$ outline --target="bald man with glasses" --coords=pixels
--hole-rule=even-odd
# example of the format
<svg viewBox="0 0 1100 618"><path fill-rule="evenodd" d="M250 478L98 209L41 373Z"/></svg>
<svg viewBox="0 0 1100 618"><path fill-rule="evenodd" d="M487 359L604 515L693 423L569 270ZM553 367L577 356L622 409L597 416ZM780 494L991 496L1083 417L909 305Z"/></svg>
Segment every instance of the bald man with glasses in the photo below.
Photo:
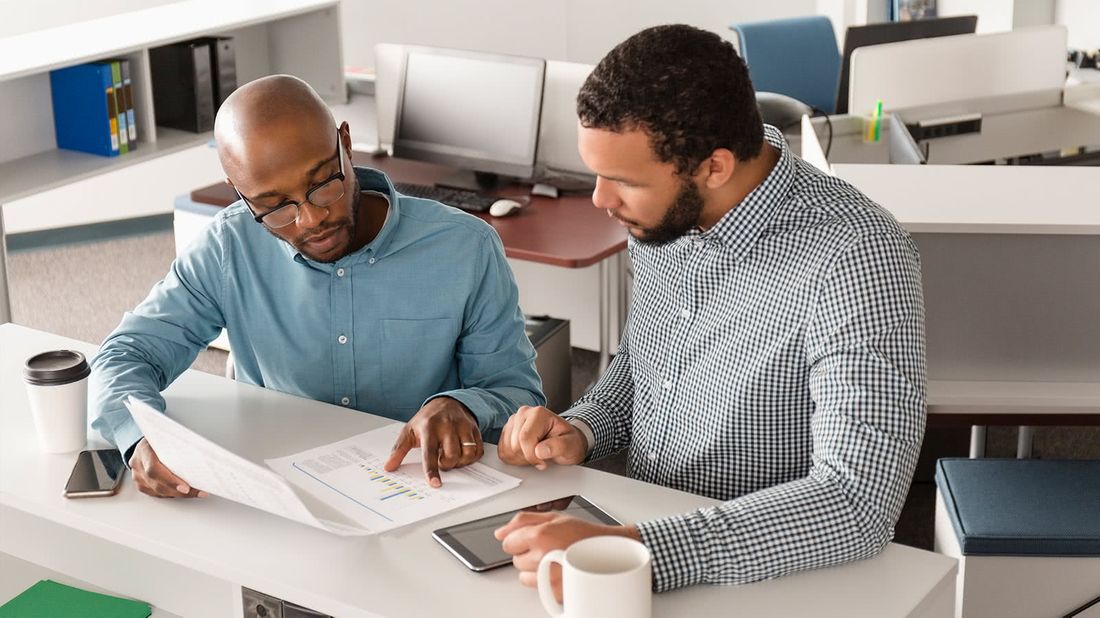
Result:
<svg viewBox="0 0 1100 618"><path fill-rule="evenodd" d="M162 391L191 364L197 354L225 328L232 346L237 380L406 422L386 466L394 470L412 447L423 449L424 475L432 486L441 487L439 471L470 464L483 456L483 440L495 441L510 414L522 406L544 404L532 346L525 333L517 289L496 232L482 220L433 201L399 195L383 172L352 166L351 137L347 122L337 128L329 109L307 83L290 76L267 76L241 87L223 103L214 125L221 167L240 200L219 213L201 236L177 257L167 275L106 339L94 360L89 396L94 428L123 452L141 492L158 497L187 497L204 495L163 466L122 403L130 394L164 411Z"/></svg>

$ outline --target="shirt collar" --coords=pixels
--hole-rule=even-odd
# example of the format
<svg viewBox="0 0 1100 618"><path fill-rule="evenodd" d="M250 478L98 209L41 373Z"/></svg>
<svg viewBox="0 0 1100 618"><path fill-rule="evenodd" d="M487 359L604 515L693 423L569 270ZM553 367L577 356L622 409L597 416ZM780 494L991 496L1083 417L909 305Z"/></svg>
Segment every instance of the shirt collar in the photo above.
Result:
<svg viewBox="0 0 1100 618"><path fill-rule="evenodd" d="M373 240L359 251L368 251L378 258L384 256L393 238L400 221L402 207L392 183L385 173L376 169L356 166L355 170L361 192L367 192L379 194L389 202L389 212L382 228Z"/></svg>
<svg viewBox="0 0 1100 618"><path fill-rule="evenodd" d="M310 260L304 256L294 247L285 241L281 243L286 254L300 264L327 270L334 266L358 262L369 254L380 258L388 247L400 220L400 200L395 199L396 194L391 181L383 172L372 168L353 167L359 186L360 194L369 193L379 195L389 202L389 211L383 227L372 241L358 250L342 257L334 263L320 263Z"/></svg>
<svg viewBox="0 0 1100 618"><path fill-rule="evenodd" d="M793 157L781 132L773 126L764 125L764 136L767 143L779 150L780 155L777 163L766 178L712 227L705 231L694 230L688 233L689 238L717 242L732 250L736 260L740 261L756 243L774 212L790 191L794 176L794 166Z"/></svg>

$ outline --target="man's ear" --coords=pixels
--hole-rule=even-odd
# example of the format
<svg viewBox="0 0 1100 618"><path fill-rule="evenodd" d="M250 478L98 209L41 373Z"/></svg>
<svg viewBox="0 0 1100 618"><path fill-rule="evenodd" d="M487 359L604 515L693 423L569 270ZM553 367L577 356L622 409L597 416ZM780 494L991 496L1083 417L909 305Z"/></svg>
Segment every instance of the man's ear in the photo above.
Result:
<svg viewBox="0 0 1100 618"><path fill-rule="evenodd" d="M709 158L703 162L700 172L703 176L702 180L707 188L715 189L727 183L731 177L738 163L737 159L729 149L720 148L713 151Z"/></svg>
<svg viewBox="0 0 1100 618"><path fill-rule="evenodd" d="M351 154L352 142L350 134L350 125L345 121L340 124L338 130L342 146L348 153L350 157Z"/></svg>

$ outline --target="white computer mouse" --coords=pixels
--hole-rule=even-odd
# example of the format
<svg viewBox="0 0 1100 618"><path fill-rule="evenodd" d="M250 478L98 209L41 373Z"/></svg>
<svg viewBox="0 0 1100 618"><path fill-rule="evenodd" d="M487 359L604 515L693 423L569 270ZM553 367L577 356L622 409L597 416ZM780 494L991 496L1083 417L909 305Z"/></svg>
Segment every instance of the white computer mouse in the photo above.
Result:
<svg viewBox="0 0 1100 618"><path fill-rule="evenodd" d="M492 204L489 209L489 214L495 217L502 217L511 215L517 212L521 208L521 204L516 201L508 199L499 199Z"/></svg>

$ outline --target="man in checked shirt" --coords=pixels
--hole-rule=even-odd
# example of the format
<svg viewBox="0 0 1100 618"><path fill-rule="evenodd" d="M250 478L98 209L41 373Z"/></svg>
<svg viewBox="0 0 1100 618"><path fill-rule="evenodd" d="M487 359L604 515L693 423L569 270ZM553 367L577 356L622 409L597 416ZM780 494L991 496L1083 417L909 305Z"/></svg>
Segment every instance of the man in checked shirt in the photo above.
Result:
<svg viewBox="0 0 1100 618"><path fill-rule="evenodd" d="M643 542L652 553L655 591L702 583L746 583L873 556L889 543L916 465L925 425L925 333L918 251L893 217L846 182L823 174L789 152L779 131L762 123L746 66L729 43L714 34L683 25L646 29L617 46L599 64L578 93L579 154L598 177L592 203L628 228L635 284L629 319L617 356L593 389L560 416L543 407L521 407L504 427L498 453L504 462L537 466L576 464L629 448L629 471L633 478L723 500L719 506L626 526L600 526L553 513L522 513L496 532L527 585L534 586L534 571L544 553L593 535L620 534Z"/></svg>

